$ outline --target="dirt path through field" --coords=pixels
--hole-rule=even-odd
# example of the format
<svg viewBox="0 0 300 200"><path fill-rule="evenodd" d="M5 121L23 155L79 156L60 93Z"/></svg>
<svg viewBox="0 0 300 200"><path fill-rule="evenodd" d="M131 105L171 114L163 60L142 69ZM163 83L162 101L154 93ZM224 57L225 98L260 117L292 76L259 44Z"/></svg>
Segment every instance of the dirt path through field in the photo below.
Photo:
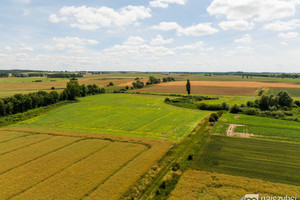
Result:
<svg viewBox="0 0 300 200"><path fill-rule="evenodd" d="M254 136L254 134L245 133L235 132L234 131L235 127L239 126L243 126L245 125L235 124L230 124L227 130L227 136L237 136L247 138Z"/></svg>

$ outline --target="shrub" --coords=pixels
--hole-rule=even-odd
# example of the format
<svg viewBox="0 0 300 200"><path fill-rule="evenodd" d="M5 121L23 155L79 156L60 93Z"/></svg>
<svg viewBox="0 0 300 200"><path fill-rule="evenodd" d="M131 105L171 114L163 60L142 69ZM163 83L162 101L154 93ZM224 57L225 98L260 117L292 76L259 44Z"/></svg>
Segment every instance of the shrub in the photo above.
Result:
<svg viewBox="0 0 300 200"><path fill-rule="evenodd" d="M259 113L259 111L257 109L253 108L247 108L249 109L245 108L244 107L243 112L244 114L251 115L258 115Z"/></svg>
<svg viewBox="0 0 300 200"><path fill-rule="evenodd" d="M193 160L193 154L190 154L187 159L189 161Z"/></svg>
<svg viewBox="0 0 300 200"><path fill-rule="evenodd" d="M169 98L165 98L165 102L170 102L170 99Z"/></svg>
<svg viewBox="0 0 300 200"><path fill-rule="evenodd" d="M235 103L234 107L233 105L231 109L230 108L230 113L232 113L236 114L243 111L242 110L239 106L238 107Z"/></svg>
<svg viewBox="0 0 300 200"><path fill-rule="evenodd" d="M55 90L55 87L51 87L51 90Z"/></svg>
<svg viewBox="0 0 300 200"><path fill-rule="evenodd" d="M229 104L228 104L225 102L223 102L222 105L222 110L229 110Z"/></svg>
<svg viewBox="0 0 300 200"><path fill-rule="evenodd" d="M172 167L172 171L178 171L180 168L180 164L176 162L175 162Z"/></svg>

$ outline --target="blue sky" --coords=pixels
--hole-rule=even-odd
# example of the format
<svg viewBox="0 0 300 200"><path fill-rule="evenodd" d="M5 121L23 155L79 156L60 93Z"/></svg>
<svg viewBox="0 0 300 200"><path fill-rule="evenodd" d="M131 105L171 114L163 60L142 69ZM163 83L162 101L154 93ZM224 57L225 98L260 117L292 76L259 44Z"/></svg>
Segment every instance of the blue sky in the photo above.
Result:
<svg viewBox="0 0 300 200"><path fill-rule="evenodd" d="M233 0L129 0L72 0L57 1L35 0L1 0L0 7L0 69L68 70L128 71L232 71L283 72L300 72L300 0L245 0L241 1Z"/></svg>

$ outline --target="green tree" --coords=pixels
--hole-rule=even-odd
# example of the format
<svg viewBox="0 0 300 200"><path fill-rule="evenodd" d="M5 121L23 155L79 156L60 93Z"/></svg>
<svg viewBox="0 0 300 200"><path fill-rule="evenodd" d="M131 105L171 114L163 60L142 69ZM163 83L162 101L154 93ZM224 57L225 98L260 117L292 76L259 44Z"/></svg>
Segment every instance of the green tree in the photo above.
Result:
<svg viewBox="0 0 300 200"><path fill-rule="evenodd" d="M293 100L290 96L286 91L281 91L277 94L278 98L278 103L281 107L285 107L284 106L291 108L289 107L292 107Z"/></svg>
<svg viewBox="0 0 300 200"><path fill-rule="evenodd" d="M263 95L259 101L259 108L264 111L264 110L268 110L270 105L269 100L269 96L265 95Z"/></svg>
<svg viewBox="0 0 300 200"><path fill-rule="evenodd" d="M189 79L187 79L186 88L188 95L190 95L191 87L191 85Z"/></svg>
<svg viewBox="0 0 300 200"><path fill-rule="evenodd" d="M6 115L6 110L4 102L1 98L0 101L0 116L2 116Z"/></svg>
<svg viewBox="0 0 300 200"><path fill-rule="evenodd" d="M68 96L68 100L75 100L77 96L78 97L79 97L81 93L81 87L78 82L79 81L74 80L70 80L67 84L66 93L67 91Z"/></svg>

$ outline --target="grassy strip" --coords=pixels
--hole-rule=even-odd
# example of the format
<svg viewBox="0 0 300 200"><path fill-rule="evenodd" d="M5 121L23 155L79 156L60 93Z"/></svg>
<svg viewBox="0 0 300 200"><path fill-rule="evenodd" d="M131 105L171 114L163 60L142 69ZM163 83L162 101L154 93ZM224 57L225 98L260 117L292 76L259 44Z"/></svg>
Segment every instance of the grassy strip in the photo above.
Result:
<svg viewBox="0 0 300 200"><path fill-rule="evenodd" d="M206 140L207 136L206 132L209 127L208 119L205 119L202 123L197 126L192 133L181 142L174 145L166 155L158 162L157 166L154 167L140 179L140 181L136 183L135 187L133 187L120 199L150 199L148 198L160 199L166 197L172 190L175 186L182 172L189 168L190 162L187 158L190 155L196 154L202 143ZM180 169L176 170L176 172L172 169L175 165L179 165ZM169 179L166 182L165 179Z"/></svg>
<svg viewBox="0 0 300 200"><path fill-rule="evenodd" d="M46 113L54 109L67 104L75 102L76 101L65 101L61 102L58 102L58 103L47 106L34 109L27 111L23 113L18 113L16 114L3 117L0 118L0 127L2 127L18 123L18 122L22 121L38 116Z"/></svg>

